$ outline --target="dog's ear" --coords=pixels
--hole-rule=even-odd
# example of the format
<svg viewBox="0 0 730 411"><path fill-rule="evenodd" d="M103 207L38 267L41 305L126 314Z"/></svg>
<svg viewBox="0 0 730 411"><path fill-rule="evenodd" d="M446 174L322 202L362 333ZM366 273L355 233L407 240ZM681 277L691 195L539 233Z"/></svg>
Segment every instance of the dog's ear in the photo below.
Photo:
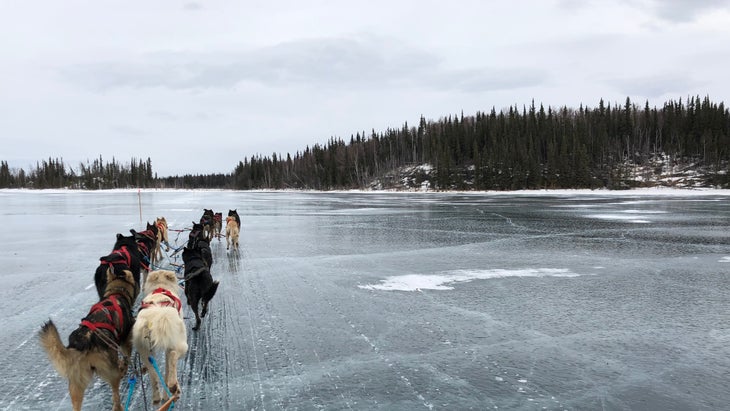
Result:
<svg viewBox="0 0 730 411"><path fill-rule="evenodd" d="M106 279L107 283L111 282L116 277L113 265L110 265L107 270L106 273Z"/></svg>
<svg viewBox="0 0 730 411"><path fill-rule="evenodd" d="M177 280L177 278L174 272L170 271L168 271L165 273L167 281L172 282L176 282Z"/></svg>
<svg viewBox="0 0 730 411"><path fill-rule="evenodd" d="M116 237L118 241L119 240L121 239L125 236L121 235L123 234L117 233Z"/></svg>
<svg viewBox="0 0 730 411"><path fill-rule="evenodd" d="M123 270L122 273L124 277L125 280L131 283L134 283L134 278L133 273L129 270Z"/></svg>

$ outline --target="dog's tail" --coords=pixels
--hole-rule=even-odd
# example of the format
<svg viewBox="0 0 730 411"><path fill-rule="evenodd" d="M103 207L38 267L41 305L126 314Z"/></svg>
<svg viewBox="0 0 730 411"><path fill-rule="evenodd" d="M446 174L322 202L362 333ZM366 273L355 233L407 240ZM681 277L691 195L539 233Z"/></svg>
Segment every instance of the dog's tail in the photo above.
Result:
<svg viewBox="0 0 730 411"><path fill-rule="evenodd" d="M40 343L54 367L64 378L69 379L74 373L74 366L80 364L80 352L72 348L65 347L62 341L58 331L54 323L50 320L42 326L39 333Z"/></svg>
<svg viewBox="0 0 730 411"><path fill-rule="evenodd" d="M214 296L215 295L219 285L219 281L214 281L210 288L209 288L203 296L203 300L206 301L211 301Z"/></svg>

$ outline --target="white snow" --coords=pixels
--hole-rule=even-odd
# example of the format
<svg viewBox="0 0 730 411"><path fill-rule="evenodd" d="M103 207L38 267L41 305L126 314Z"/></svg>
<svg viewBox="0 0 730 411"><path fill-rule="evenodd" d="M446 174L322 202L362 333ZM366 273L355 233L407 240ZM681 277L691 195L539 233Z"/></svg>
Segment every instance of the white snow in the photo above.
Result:
<svg viewBox="0 0 730 411"><path fill-rule="evenodd" d="M586 217L604 220L616 220L629 222L634 223L642 223L644 224L652 222L645 219L638 218L638 216L627 214L622 214L606 213L604 214L592 214L586 215Z"/></svg>
<svg viewBox="0 0 730 411"><path fill-rule="evenodd" d="M730 256L726 256L722 258L717 262L726 263L730 263Z"/></svg>
<svg viewBox="0 0 730 411"><path fill-rule="evenodd" d="M455 270L437 274L411 274L387 277L380 284L358 285L360 289L394 291L419 291L423 289L440 290L451 290L455 288L449 284L467 282L480 279L492 279L512 277L576 277L580 275L564 268L529 268L525 269L496 269L474 270Z"/></svg>

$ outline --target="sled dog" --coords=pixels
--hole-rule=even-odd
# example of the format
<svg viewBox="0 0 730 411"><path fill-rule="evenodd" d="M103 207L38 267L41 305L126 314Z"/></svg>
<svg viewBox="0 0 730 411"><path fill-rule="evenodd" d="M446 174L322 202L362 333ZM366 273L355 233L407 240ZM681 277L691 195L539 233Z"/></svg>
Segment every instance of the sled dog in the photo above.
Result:
<svg viewBox="0 0 730 411"><path fill-rule="evenodd" d="M119 389L121 380L126 376L132 346L131 333L134 321L132 314L132 306L138 295L139 289L132 272L128 269L116 270L110 265L106 270L105 287L102 300L92 306L87 316L83 318L79 327L70 334L68 346L64 346L55 324L49 319L42 327L39 333L40 343L57 372L67 380L73 409L77 411L81 410L85 391L95 374L107 382L112 389L113 411L122 411Z"/></svg>
<svg viewBox="0 0 730 411"><path fill-rule="evenodd" d="M158 403L163 400L158 377L148 358L164 352L166 360L165 371L165 382L173 396L180 393L177 375L177 363L180 358L185 356L188 349L186 330L182 314L182 305L179 296L178 279L173 271L165 270L156 270L150 272L143 288L143 299L133 328L132 337L134 347L140 355L150 375L153 403Z"/></svg>
<svg viewBox="0 0 730 411"><path fill-rule="evenodd" d="M130 236L124 236L117 233L116 242L112 251L109 255L100 258L100 264L96 269L94 278L97 291L100 300L103 298L106 291L108 278L107 273L110 268L113 272L120 273L125 270L130 270L134 278L137 289L137 294L139 293L140 285L141 255L134 235Z"/></svg>
<svg viewBox="0 0 730 411"><path fill-rule="evenodd" d="M155 223L158 230L157 233L157 245L156 252L155 261L160 261L164 257L162 253L161 246L164 243L168 252L170 248L169 246L168 233L168 225L165 217L157 217Z"/></svg>
<svg viewBox="0 0 730 411"><path fill-rule="evenodd" d="M234 248L238 248L239 244L239 228L238 224L233 216L226 217L226 232L227 250L230 249L230 245L233 244Z"/></svg>
<svg viewBox="0 0 730 411"><path fill-rule="evenodd" d="M209 303L216 293L219 283L218 281L214 281L210 272L210 267L206 262L200 248L189 248L185 247L182 256L185 268L184 273L185 288L185 293L188 305L193 309L196 319L196 323L192 330L198 330L200 326L202 318L207 314ZM198 307L202 301L202 310L199 315ZM199 243L203 243L202 239Z"/></svg>

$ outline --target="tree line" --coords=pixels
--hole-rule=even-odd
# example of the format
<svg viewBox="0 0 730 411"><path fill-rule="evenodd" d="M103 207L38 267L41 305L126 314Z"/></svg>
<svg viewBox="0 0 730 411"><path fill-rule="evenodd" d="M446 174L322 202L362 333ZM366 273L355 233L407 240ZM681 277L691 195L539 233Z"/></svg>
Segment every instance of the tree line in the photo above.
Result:
<svg viewBox="0 0 730 411"><path fill-rule="evenodd" d="M724 104L698 97L664 103L663 108L638 107L627 98L624 104L606 104L602 99L594 109L581 106L577 109L536 106L511 107L498 112L493 108L489 113L479 112L472 116L456 115L429 122L422 117L417 127L407 125L366 136L364 132L352 135L348 144L339 138L331 138L325 146L317 144L291 156L253 156L238 163L233 174L233 187L240 189L264 188L335 189L365 188L375 180L386 181L400 178L393 171L408 165L429 164L435 172L429 175L421 172L412 176L416 184L428 180L434 189L499 190L574 188L626 188L633 183L627 178L630 168L647 164L660 156L672 162L693 163L709 172L708 185L728 187L727 169L730 158L730 113Z"/></svg>
<svg viewBox="0 0 730 411"><path fill-rule="evenodd" d="M80 163L77 169L64 163L63 158L48 158L37 163L27 171L23 168L11 169L6 161L0 161L0 188L33 188L40 189L53 188L106 189L135 187L155 187L156 176L153 176L151 160L149 157L145 160L133 158L127 163L120 163L114 158L106 163L101 156L92 162Z"/></svg>
<svg viewBox="0 0 730 411"><path fill-rule="evenodd" d="M316 144L292 155L252 156L241 160L230 174L188 175L158 178L153 175L150 158L145 161L133 159L129 164L106 163L100 158L82 165L76 170L66 167L60 159L45 160L29 171L8 169L7 162L0 163L0 187L30 187L34 188L67 187L94 189L130 187L262 189L357 189L374 187L375 181L388 187L404 177L396 171L411 166L408 178L416 185L427 182L430 188L438 190L500 190L578 188L626 188L636 183L629 178L631 168L653 164L661 157L664 162L690 164L703 171L708 186L730 187L730 177L727 173L730 156L730 112L724 105L699 96L664 103L661 108L635 105L628 97L623 104L599 102L598 107L556 108L534 105L479 112L474 115L451 115L435 121L421 117L418 126L405 125L396 129L355 133L347 142L335 136L325 144ZM419 169L414 165L429 165Z"/></svg>

